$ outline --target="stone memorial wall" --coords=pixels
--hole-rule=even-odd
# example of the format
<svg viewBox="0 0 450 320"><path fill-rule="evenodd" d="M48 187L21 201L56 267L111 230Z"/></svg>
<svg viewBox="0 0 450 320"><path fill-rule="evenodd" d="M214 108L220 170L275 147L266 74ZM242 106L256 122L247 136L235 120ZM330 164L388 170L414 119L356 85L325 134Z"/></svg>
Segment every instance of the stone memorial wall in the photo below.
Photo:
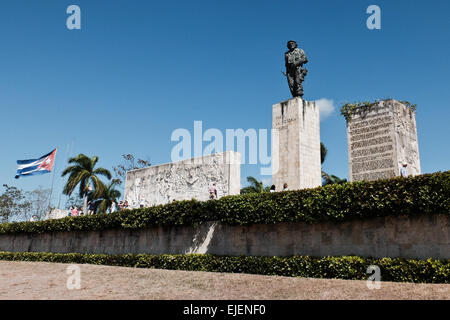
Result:
<svg viewBox="0 0 450 320"><path fill-rule="evenodd" d="M245 226L229 225L215 221L204 222L195 226L162 226L143 229L116 229L93 231L74 231L68 232L0 234L0 251L13 252L43 252L105 254L186 254L190 253L232 256L292 256L296 255L317 257L338 256L355 256L382 258L386 257L412 259L450 259L450 216L446 214L428 214L413 216L389 216L361 220L357 219L343 222L297 223L256 224Z"/></svg>
<svg viewBox="0 0 450 320"><path fill-rule="evenodd" d="M412 175L421 174L415 116L415 112L403 104L395 100L385 100L376 103L370 107L360 107L355 109L347 125L347 129L350 181L356 181L365 180L369 181L394 177L399 175L403 163L407 163L407 174Z"/></svg>
<svg viewBox="0 0 450 320"><path fill-rule="evenodd" d="M150 206L169 203L175 200L187 200L196 199L200 201L204 201L209 199L208 188L215 182L219 198L228 195L235 195L240 193L240 154L233 151L227 151L227 152L210 155L199 158L191 159L135 170L127 172L125 187L125 195L124 199L127 200L131 208L137 208L143 199L145 202L145 206Z"/></svg>

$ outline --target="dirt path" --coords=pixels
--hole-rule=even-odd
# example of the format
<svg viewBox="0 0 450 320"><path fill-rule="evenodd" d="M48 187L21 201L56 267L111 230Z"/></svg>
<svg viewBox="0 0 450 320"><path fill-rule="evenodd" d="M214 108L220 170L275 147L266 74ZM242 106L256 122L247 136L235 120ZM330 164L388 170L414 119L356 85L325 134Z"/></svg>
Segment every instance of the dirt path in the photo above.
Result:
<svg viewBox="0 0 450 320"><path fill-rule="evenodd" d="M352 299L450 299L450 285L395 283L382 283L381 290L368 290L365 281L335 280L298 278L236 274L163 270L86 265L78 265L80 269L81 289L68 290L66 285L68 277L67 270L69 265L63 264L24 262L10 262L0 261L0 299L162 299L215 299Z"/></svg>

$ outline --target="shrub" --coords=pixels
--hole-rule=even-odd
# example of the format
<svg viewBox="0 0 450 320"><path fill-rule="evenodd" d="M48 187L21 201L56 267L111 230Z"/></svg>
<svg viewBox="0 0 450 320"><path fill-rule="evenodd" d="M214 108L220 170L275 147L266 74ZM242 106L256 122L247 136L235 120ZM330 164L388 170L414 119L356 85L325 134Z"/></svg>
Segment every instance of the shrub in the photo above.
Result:
<svg viewBox="0 0 450 320"><path fill-rule="evenodd" d="M381 281L425 283L450 283L450 260L407 260L399 258L385 258L381 259L354 257L356 256L315 258L306 256L278 257L238 256L220 256L196 254L176 255L155 255L139 254L115 255L70 253L66 254L52 253L21 252L17 253L7 252L0 252L0 260L15 261L33 261L104 265L129 267L195 271L259 274L263 275L297 277L350 279L355 280L366 280L370 276L366 272L369 265L376 265L381 269Z"/></svg>
<svg viewBox="0 0 450 320"><path fill-rule="evenodd" d="M368 182L364 181L293 191L239 195L203 202L194 200L186 201L178 201L164 205L132 210L125 210L110 214L66 218L46 221L9 223L0 225L0 234L23 233L39 233L65 231L92 231L116 228L137 229L155 226L168 226L193 225L207 221L219 221L226 224L235 225L268 224L283 222L296 222L317 223L327 221L339 221L387 216L410 215L450 214L450 171L405 178L397 178Z"/></svg>

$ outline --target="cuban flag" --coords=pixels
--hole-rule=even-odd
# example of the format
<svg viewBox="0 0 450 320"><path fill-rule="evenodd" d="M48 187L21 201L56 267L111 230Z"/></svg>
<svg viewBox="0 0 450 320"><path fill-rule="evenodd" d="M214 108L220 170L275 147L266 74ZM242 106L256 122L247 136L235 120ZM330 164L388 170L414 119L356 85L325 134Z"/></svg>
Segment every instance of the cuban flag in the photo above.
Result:
<svg viewBox="0 0 450 320"><path fill-rule="evenodd" d="M40 175L52 172L53 167L57 150L58 149L54 149L53 151L43 156L38 159L22 160L17 160L18 169L15 178L17 179L22 176Z"/></svg>

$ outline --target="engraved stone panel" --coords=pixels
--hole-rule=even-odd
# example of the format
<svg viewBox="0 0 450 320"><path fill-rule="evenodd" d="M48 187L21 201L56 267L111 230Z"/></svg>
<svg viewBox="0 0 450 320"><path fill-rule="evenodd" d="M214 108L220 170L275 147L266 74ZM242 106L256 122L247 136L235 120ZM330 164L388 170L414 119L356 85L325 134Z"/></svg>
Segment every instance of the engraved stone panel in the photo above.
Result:
<svg viewBox="0 0 450 320"><path fill-rule="evenodd" d="M276 191L282 191L284 182L288 184L288 190L294 190L321 186L320 132L320 121L318 108L314 102L308 102L297 97L284 102L279 103L273 106L273 117L272 128L278 130L278 140L274 134L272 137L272 154L273 174L272 179L273 183L276 187Z"/></svg>
<svg viewBox="0 0 450 320"><path fill-rule="evenodd" d="M410 175L416 175L421 174L415 116L415 112L401 103L393 99L391 100L379 101L369 108L363 107L355 109L351 119L347 124L347 132L349 161L350 181L369 180L367 181L389 178L400 175L400 170L403 163L407 162L407 173Z"/></svg>
<svg viewBox="0 0 450 320"><path fill-rule="evenodd" d="M150 206L168 203L177 200L189 200L193 198L202 201L209 200L208 188L215 182L219 198L221 196L240 194L240 153L232 151L210 155L199 158L191 159L135 170L127 172L125 187L125 199L133 209L138 207L142 199L146 201L146 206Z"/></svg>

